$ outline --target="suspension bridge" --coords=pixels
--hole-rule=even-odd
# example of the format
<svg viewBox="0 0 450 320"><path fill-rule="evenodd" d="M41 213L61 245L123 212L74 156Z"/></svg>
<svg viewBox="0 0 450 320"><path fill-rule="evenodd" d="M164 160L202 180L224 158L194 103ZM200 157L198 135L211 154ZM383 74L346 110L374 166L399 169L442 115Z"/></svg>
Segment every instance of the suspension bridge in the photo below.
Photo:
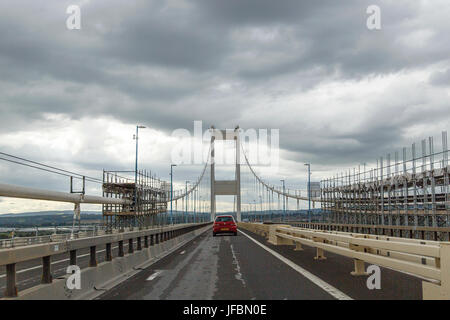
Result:
<svg viewBox="0 0 450 320"><path fill-rule="evenodd" d="M70 233L41 237L7 239L0 242L0 284L4 299L340 299L450 299L450 244L449 176L447 134L443 131L440 150L435 150L433 138L422 141L420 154L415 144L397 153L376 159L376 167L368 169L366 165L321 180L319 189L313 189L310 181L306 190L291 190L281 186L271 183L259 174L242 142L242 129L220 130L210 127L211 137L207 157L199 176L180 190L174 190L173 183L161 180L146 170L122 171L104 170L102 180L8 154L2 153L2 160L70 177L70 193L0 183L0 196L74 203L74 219ZM233 213L238 223L238 237L222 236L212 238L211 224L218 213L216 196L233 196ZM233 180L216 180L215 142L219 140L234 142L235 171ZM91 231L81 231L80 226L80 211L83 204L102 204L103 225ZM80 267L81 288L72 288L67 280L73 275L67 272L68 265ZM380 267L381 285L368 286L368 265ZM86 195L85 183L101 184L102 196ZM74 190L74 179L82 180L82 190ZM309 204L308 210L301 209L301 202Z"/></svg>

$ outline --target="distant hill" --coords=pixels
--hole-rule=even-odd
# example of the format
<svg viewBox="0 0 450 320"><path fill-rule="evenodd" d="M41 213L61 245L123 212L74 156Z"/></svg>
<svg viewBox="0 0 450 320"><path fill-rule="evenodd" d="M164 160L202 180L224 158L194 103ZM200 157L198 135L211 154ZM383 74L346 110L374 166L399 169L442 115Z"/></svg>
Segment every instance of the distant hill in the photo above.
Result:
<svg viewBox="0 0 450 320"><path fill-rule="evenodd" d="M65 215L73 215L73 211L71 210L65 210L61 211L44 211L34 212L14 213L0 214L0 218L5 217L23 217L42 216L46 216L50 215L54 216ZM100 215L103 213L100 211L82 211L81 213L84 215L92 215L90 214L96 215Z"/></svg>
<svg viewBox="0 0 450 320"><path fill-rule="evenodd" d="M11 214L0 214L0 227L9 228L13 227L16 228L39 227L72 225L73 215L73 211L69 210L64 211L52 211L30 212ZM94 211L85 211L81 213L81 223L100 223L102 219L102 213Z"/></svg>

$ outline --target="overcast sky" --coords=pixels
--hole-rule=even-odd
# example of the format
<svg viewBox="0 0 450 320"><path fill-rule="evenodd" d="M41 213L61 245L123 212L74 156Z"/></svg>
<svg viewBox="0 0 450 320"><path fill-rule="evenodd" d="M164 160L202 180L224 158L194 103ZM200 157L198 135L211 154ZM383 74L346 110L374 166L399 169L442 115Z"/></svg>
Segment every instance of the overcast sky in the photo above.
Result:
<svg viewBox="0 0 450 320"><path fill-rule="evenodd" d="M136 124L145 125L140 137L140 166L168 180L171 152L176 140L171 133L180 127L193 131L193 120L202 120L205 131L211 124L221 128L263 128L280 130L280 169L260 168L259 173L274 184L284 177L289 187L305 189L305 162L312 162L313 180L319 180L362 163L372 163L378 157L429 136L436 137L435 146L439 148L441 131L450 129L450 2L446 0L369 0L288 0L284 1L262 0L137 1L129 0L40 1L2 0L0 7L0 151L10 153L101 178L101 169L134 169L134 133ZM63 191L69 190L67 179L0 162L0 182ZM70 208L63 204L0 198L0 213ZM174 176L177 187L199 175L202 166L179 166ZM68 30L66 25L68 5L79 5L81 9L81 30ZM368 30L366 8L373 3L381 8L381 30ZM92 185L88 191L98 193L98 186Z"/></svg>

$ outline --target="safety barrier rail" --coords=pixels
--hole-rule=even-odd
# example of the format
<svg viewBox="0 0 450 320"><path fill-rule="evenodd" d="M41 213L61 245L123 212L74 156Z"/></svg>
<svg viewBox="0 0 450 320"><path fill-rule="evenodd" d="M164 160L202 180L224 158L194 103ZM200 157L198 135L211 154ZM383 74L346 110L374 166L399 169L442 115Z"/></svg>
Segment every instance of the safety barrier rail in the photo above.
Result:
<svg viewBox="0 0 450 320"><path fill-rule="evenodd" d="M358 224L319 223L317 222L313 223L297 221L287 221L286 224L298 227L323 230L334 231L354 232L367 234L394 236L409 238L415 238L424 239L428 238L436 241L441 240L450 239L450 228L448 227L411 226L391 225L380 225Z"/></svg>
<svg viewBox="0 0 450 320"><path fill-rule="evenodd" d="M315 259L320 260L326 259L324 252L329 252L354 259L354 271L350 273L355 276L367 275L364 268L365 262L412 274L423 278L423 299L450 299L450 242L443 242L364 234L310 229L294 227L287 225L271 225L244 223L240 223L239 227L267 237L269 243L276 245L295 245L295 250L303 250L302 245L306 245L317 249Z"/></svg>
<svg viewBox="0 0 450 320"><path fill-rule="evenodd" d="M171 239L180 235L208 225L209 223L198 223L182 224L156 228L116 233L112 233L76 239L66 239L56 240L49 243L31 245L5 249L0 249L0 265L6 265L6 284L5 297L16 297L18 294L16 283L16 264L22 262L37 259L42 259L42 267L41 284L52 284L51 263L51 257L58 254L69 253L69 265L76 265L77 257L77 250L86 248L90 248L89 267L97 267L97 247L101 245L106 245L106 257L105 261L113 261L112 248L112 243L118 243L118 257L124 257L124 241L128 241L128 254L134 253L134 239L136 242L136 250L139 251L154 245ZM142 238L145 243L142 245Z"/></svg>
<svg viewBox="0 0 450 320"><path fill-rule="evenodd" d="M46 243L62 241L82 238L98 236L108 234L114 234L116 233L133 231L133 228L123 228L122 230L116 229L110 229L108 232L105 227L99 226L92 230L82 231L76 232L72 234L68 233L47 235L42 236L26 237L15 237L13 238L0 240L0 249L11 248L29 245L39 244Z"/></svg>

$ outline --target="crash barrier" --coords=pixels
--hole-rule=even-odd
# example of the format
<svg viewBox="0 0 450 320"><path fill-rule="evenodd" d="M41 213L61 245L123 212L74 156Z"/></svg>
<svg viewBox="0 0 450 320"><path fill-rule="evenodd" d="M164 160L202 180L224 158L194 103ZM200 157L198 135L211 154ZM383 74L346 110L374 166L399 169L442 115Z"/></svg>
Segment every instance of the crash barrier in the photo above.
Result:
<svg viewBox="0 0 450 320"><path fill-rule="evenodd" d="M377 235L384 235L394 237L400 237L416 239L443 241L450 239L450 227L411 226L393 225L354 224L323 223L313 222L312 223L300 221L289 221L285 223L297 227L312 229L361 233Z"/></svg>
<svg viewBox="0 0 450 320"><path fill-rule="evenodd" d="M423 278L423 299L450 299L450 242L444 242L364 234L321 230L293 227L289 225L268 225L253 223L240 223L238 227L262 235L267 234L268 242L274 245L294 245L297 251L303 250L302 245L305 245L316 248L316 255L313 259L326 260L325 251L330 252L354 259L354 270L350 273L355 276L367 275L364 268L364 262L415 275Z"/></svg>
<svg viewBox="0 0 450 320"><path fill-rule="evenodd" d="M57 242L75 239L91 237L102 235L133 231L138 228L123 228L122 230L118 229L108 229L102 226L94 226L91 230L79 231L72 233L53 234L49 235L29 237L17 237L6 239L0 240L0 249L17 247L29 245L40 244L52 242Z"/></svg>
<svg viewBox="0 0 450 320"><path fill-rule="evenodd" d="M134 255L138 254L144 257L140 261L142 264L149 256L148 254L154 246L160 248L167 249L164 243L201 228L206 228L210 223L193 223L189 224L182 224L156 228L95 236L77 239L69 239L42 244L38 244L5 249L0 249L0 265L6 265L6 284L5 297L15 297L19 296L16 284L16 264L36 259L41 259L42 264L41 285L47 285L52 284L53 280L51 269L51 262L52 256L64 253L69 255L68 265L77 265L77 250L89 248L89 268L95 268L98 266L97 261L97 250L99 246L105 246L105 262L101 265L107 264L125 257L130 259ZM112 246L115 242L118 246L118 253L117 257L113 257L112 250ZM124 242L128 244L128 256L124 250ZM145 252L144 256L141 252Z"/></svg>

